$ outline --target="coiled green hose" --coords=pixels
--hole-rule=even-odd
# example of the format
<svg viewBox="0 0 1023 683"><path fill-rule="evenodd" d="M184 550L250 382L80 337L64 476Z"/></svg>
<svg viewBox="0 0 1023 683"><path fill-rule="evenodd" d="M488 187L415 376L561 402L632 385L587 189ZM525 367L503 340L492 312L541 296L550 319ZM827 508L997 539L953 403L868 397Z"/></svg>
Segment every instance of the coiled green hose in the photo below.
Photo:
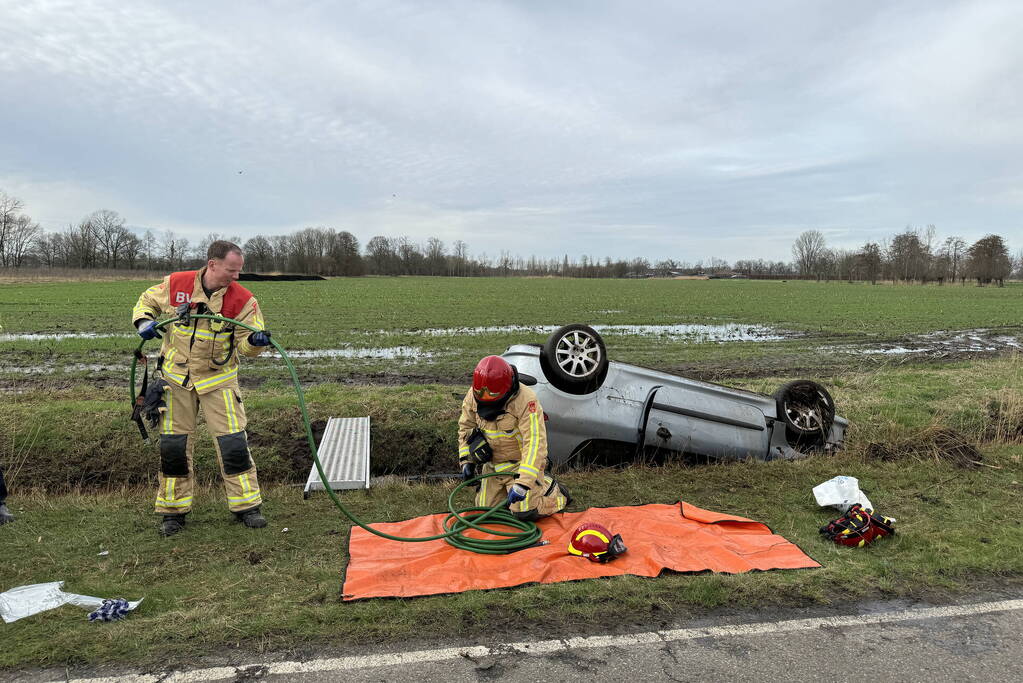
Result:
<svg viewBox="0 0 1023 683"><path fill-rule="evenodd" d="M355 524L380 537L401 542L423 542L441 539L458 548L481 554L507 554L540 544L542 534L534 522L516 519L502 501L490 508L474 507L456 509L454 498L464 488L488 477L505 476L514 470L485 474L458 484L448 497L448 513L443 522L444 533L426 537L401 537L378 531L362 521L346 508L329 484L319 459L302 389L297 374L289 356L279 343L271 337L270 343L281 355L291 375L314 464L325 490L337 508ZM226 322L256 332L261 330L236 320L212 314L191 314L189 318ZM136 397L136 373L139 355L147 340L142 340L137 347L138 354L132 357L130 399L134 405ZM471 529L502 538L478 538L465 534ZM179 318L171 318L157 322L157 329L176 322ZM509 531L509 527L519 531Z"/></svg>

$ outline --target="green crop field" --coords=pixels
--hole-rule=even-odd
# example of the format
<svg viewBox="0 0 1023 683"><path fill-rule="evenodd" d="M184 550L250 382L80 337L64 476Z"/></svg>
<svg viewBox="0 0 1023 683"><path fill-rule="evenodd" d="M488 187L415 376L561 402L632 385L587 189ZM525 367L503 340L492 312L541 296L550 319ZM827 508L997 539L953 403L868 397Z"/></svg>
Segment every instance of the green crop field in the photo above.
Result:
<svg viewBox="0 0 1023 683"><path fill-rule="evenodd" d="M878 596L922 597L1023 583L1016 505L1023 491L1023 360L1017 348L1023 332L1023 287L904 286L806 282L518 279L368 278L252 284L276 340L294 353L313 421L344 415L371 415L374 475L454 471L458 404L477 358L516 343L541 343L551 327L576 321L602 326L611 358L719 381L766 394L796 376L824 381L850 426L845 450L794 462L640 465L559 471L576 496L575 508L678 500L762 520L825 565L818 570L731 576L677 575L651 580L629 577L523 588L426 598L342 603L339 590L350 524L321 496L305 502L294 485L305 480L311 463L288 374L276 357L245 363L242 372L252 450L264 484L270 528L252 533L227 521L209 437L200 429L195 456L200 488L193 524L173 539L157 538L150 500L158 461L156 445L143 445L128 418L128 362L138 339L130 328L131 305L150 281L0 283L0 461L9 475L18 522L0 529L0 542L12 552L0 588L63 579L74 592L148 599L125 623L97 629L71 608L26 619L0 655L0 668L124 660L163 666L227 647L255 650L496 634L525 620L538 632L578 633L583 624L599 623L607 599L614 595L623 623L671 622L717 606L799 605ZM838 549L815 532L834 512L816 507L810 487L837 474L855 475L880 511L899 519L897 536L862 551ZM347 497L356 512L372 523L442 510L451 482L425 483L393 478ZM713 335L726 326L755 333L744 341L720 341ZM665 326L710 325L711 337L687 336ZM266 605L287 605L283 617Z"/></svg>
<svg viewBox="0 0 1023 683"><path fill-rule="evenodd" d="M612 358L662 369L725 377L784 371L788 367L813 368L827 375L832 367L858 365L858 357L832 351L836 345L875 343L942 330L1018 327L1023 323L1023 287L906 286L770 281L389 278L335 279L321 282L250 282L263 308L268 326L288 351L334 350L337 356L316 357L297 364L306 381L334 381L352 377L359 381L394 383L403 379L464 382L479 356L501 352L512 343L541 343L551 327L576 322L598 325L762 325L786 338L775 341L700 343L656 330L642 334L627 330L605 332ZM0 284L0 366L0 381L87 377L98 384L123 381L135 339L129 321L132 304L151 281ZM273 360L261 359L250 365L247 382L282 376ZM89 338L17 339L20 334L83 334L101 335Z"/></svg>

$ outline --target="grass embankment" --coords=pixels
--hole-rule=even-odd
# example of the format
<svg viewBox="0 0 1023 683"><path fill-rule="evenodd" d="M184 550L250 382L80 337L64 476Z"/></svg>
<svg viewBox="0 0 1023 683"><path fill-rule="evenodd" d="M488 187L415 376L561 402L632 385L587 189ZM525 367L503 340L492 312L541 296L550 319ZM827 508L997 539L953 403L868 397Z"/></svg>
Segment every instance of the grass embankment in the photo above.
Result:
<svg viewBox="0 0 1023 683"><path fill-rule="evenodd" d="M79 382L69 387L6 395L0 404L0 459L15 485L57 492L153 482L158 460L156 440L145 446L128 417L127 395L115 388L95 389ZM820 379L832 390L839 412L852 422L848 438L851 450L869 443L898 444L927 427L950 428L970 443L1020 436L1023 389L1023 361L1017 356L996 360L977 360L946 365L886 367L875 371ZM306 400L315 431L320 431L329 416L371 416L374 475L449 472L455 471L456 421L464 387L429 385L390 387L323 384L307 389ZM253 453L265 483L304 483L312 463L292 387L277 384L244 394ZM206 482L217 476L212 443L201 423L194 442L197 468ZM791 376L729 382L735 386L770 394Z"/></svg>
<svg viewBox="0 0 1023 683"><path fill-rule="evenodd" d="M14 459L17 523L0 529L5 558L2 588L63 578L71 591L102 596L146 597L143 607L121 624L90 625L76 607L38 615L8 626L0 667L122 660L165 667L220 648L279 649L446 637L505 637L509 627L528 638L524 630L607 629L607 606L614 603L620 628L651 628L711 606L756 606L826 603L866 597L935 595L995 581L1018 585L1023 577L1023 544L1019 518L1023 412L1023 362L1018 357L937 367L906 368L833 378L836 402L853 423L846 452L798 461L565 472L576 499L575 508L684 500L699 506L762 520L824 565L823 569L739 575L670 575L654 580L626 577L448 596L342 604L340 590L349 525L322 495L303 502L300 488L268 485L266 509L272 525L255 533L230 522L218 489L206 487L184 533L169 540L156 536L151 491L137 487L55 496L25 490L46 465L72 481L89 457L68 434L76 415L98 417L76 428L98 457L118 418L126 445L138 437L122 422L120 401L100 410L85 399L27 394L3 405L5 428L17 423L16 439L3 441L4 459ZM405 443L375 444L374 458L407 457L421 448L411 414L441 440L453 432L454 398L441 409L435 405L451 387L386 388L322 387L310 393L315 415L372 413L379 429L409 435ZM843 549L820 539L816 530L835 514L816 507L809 489L836 474L856 475L879 511L898 519L898 534L864 550ZM451 484L392 483L345 495L354 511L368 521L392 521L443 509ZM287 392L250 399L255 429L266 429L293 414ZM62 439L72 463L53 458L42 464L23 456L34 425L37 439ZM155 472L155 454L132 449L133 462L118 465L126 470ZM274 478L274 446L264 445L254 455L270 481ZM758 391L778 385L779 378L742 384ZM44 431L59 415L64 427ZM199 464L208 479L214 468L207 462Z"/></svg>
<svg viewBox="0 0 1023 683"><path fill-rule="evenodd" d="M37 615L6 627L0 667L118 661L161 667L191 661L203 653L235 647L251 650L367 645L376 642L454 637L504 638L510 628L526 639L531 630L653 628L709 607L735 604L748 607L826 603L869 597L916 596L964 590L977 580L1019 582L1023 568L1018 512L1020 464L1019 448L985 451L986 467L967 469L928 460L875 461L839 455L794 462L583 472L566 475L581 506L686 501L764 521L821 563L823 569L736 575L667 575L655 580L625 577L446 596L342 603L339 595L349 525L322 495L305 502L297 488L271 488L267 492L270 527L254 533L229 522L218 492L204 491L185 531L169 540L157 538L150 513L151 492L132 491L59 497L35 495L17 498L18 522L3 528L4 587L63 579L69 591L102 596L146 597L142 607L122 623L90 624L78 607ZM815 506L809 488L838 473L855 474L879 510L898 519L898 534L864 550L843 549L820 539L816 529L834 515ZM443 509L449 486L391 484L345 497L356 512L373 521L396 520ZM607 622L608 606L614 605L615 623Z"/></svg>

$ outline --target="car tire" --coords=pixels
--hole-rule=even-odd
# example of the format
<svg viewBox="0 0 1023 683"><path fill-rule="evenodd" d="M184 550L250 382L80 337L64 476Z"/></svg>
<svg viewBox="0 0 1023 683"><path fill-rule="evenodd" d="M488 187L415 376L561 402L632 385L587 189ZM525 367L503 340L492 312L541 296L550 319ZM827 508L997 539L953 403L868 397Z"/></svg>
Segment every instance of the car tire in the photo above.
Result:
<svg viewBox="0 0 1023 683"><path fill-rule="evenodd" d="M820 446L824 444L830 432L835 416L834 402L828 391L821 384L808 380L798 380L788 383L779 388L774 395L777 405L778 419L784 422L789 440L793 445Z"/></svg>
<svg viewBox="0 0 1023 683"><path fill-rule="evenodd" d="M602 338L593 328L582 324L570 324L557 329L548 337L541 350L540 358L542 367L547 378L554 387L567 393L578 394L587 394L596 391L602 384L607 373L608 363L606 347Z"/></svg>

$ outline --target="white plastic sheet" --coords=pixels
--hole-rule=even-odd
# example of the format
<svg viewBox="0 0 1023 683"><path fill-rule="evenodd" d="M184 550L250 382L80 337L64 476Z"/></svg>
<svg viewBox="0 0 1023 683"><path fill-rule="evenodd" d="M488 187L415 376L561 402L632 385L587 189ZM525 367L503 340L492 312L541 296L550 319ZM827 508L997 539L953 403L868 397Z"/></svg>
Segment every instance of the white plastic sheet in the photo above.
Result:
<svg viewBox="0 0 1023 683"><path fill-rule="evenodd" d="M62 590L64 581L19 586L0 594L0 616L7 623L67 604L72 604L92 611L102 606L103 598L67 593ZM143 600L129 602L129 609L134 610Z"/></svg>
<svg viewBox="0 0 1023 683"><path fill-rule="evenodd" d="M816 486L811 490L819 506L833 506L842 514L846 513L854 504L859 504L864 508L873 510L873 506L859 487L857 478L849 476L837 476Z"/></svg>

